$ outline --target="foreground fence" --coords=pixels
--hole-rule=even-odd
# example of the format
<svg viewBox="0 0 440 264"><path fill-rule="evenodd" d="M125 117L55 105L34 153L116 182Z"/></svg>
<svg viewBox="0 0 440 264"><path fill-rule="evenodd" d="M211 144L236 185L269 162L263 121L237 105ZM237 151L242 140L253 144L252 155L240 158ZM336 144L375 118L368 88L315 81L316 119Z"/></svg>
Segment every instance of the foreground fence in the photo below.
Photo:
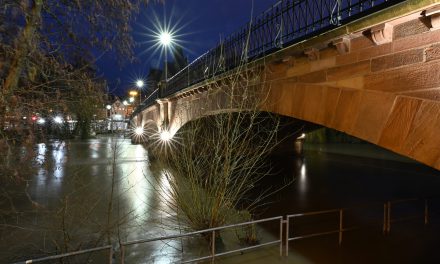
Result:
<svg viewBox="0 0 440 264"><path fill-rule="evenodd" d="M107 259L109 264L116 263L125 264L127 248L134 245L145 244L156 242L168 243L167 241L184 238L191 238L203 236L205 238L210 238L209 254L193 258L186 259L183 257L176 262L181 263L191 263L203 261L209 261L214 262L217 258L269 246L276 245L279 249L279 256L288 256L289 248L293 241L315 237L325 236L334 234L338 234L338 244L342 244L344 232L350 231L371 226L381 229L384 235L390 234L392 224L394 223L420 219L424 225L428 225L432 216L433 210L430 206L435 199L403 199L390 201L349 208L343 208L287 215L286 217L280 216L224 226L203 230L188 233L165 236L149 239L138 240L125 242L120 243L120 251L115 250L113 246L110 245L41 258L28 260L15 263L47 263L55 261L62 261L72 257L88 255L98 252L104 252L108 257L101 256L101 259ZM275 224L279 228L274 237L274 229L272 228L272 235L275 239L266 242L245 246L235 249L221 251L217 251L216 239L218 235L226 230L236 229L242 227L254 227L257 225ZM306 233L301 233L298 227L298 221L302 218L307 217L318 218L318 221L306 220L306 223L316 222L322 227L324 221L317 217L323 217L334 225L327 230L323 230ZM369 214L363 214L367 224L357 225L350 224L350 213L359 215L359 210L368 210ZM120 253L119 262L116 257L116 253Z"/></svg>
<svg viewBox="0 0 440 264"><path fill-rule="evenodd" d="M263 247L271 245L278 244L280 248L280 255L282 255L282 246L283 224L283 216L279 216L275 217L235 224L214 228L199 231L183 234L150 239L133 241L129 242L121 243L121 263L125 263L125 253L126 247L132 245L157 241L164 241L177 238L188 237L207 234L211 236L210 240L211 242L210 248L211 250L211 254L207 256L204 256L197 258L186 260L184 260L180 263L189 263L201 261L206 260L213 260L217 257L223 256L235 253ZM279 238L276 240L268 242L233 250L217 253L216 250L216 235L222 230L246 226L253 225L260 223L275 222L279 222Z"/></svg>

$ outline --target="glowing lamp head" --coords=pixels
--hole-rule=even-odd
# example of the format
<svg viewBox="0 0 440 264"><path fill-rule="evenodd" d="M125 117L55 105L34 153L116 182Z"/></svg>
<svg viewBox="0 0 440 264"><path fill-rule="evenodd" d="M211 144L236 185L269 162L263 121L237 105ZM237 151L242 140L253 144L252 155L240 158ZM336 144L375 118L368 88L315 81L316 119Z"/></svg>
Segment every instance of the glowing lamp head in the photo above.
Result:
<svg viewBox="0 0 440 264"><path fill-rule="evenodd" d="M170 45L172 41L172 37L171 34L165 31L160 34L159 39L160 43L164 46L166 46Z"/></svg>
<svg viewBox="0 0 440 264"><path fill-rule="evenodd" d="M111 105L106 105L106 109L109 110L111 109Z"/></svg>
<svg viewBox="0 0 440 264"><path fill-rule="evenodd" d="M44 124L45 124L45 119L43 118L39 118L37 121L37 123L41 125Z"/></svg>
<svg viewBox="0 0 440 264"><path fill-rule="evenodd" d="M143 80L138 80L136 82L136 86L139 88L141 88L145 85L144 84Z"/></svg>
<svg viewBox="0 0 440 264"><path fill-rule="evenodd" d="M129 100L130 103L133 103L134 101L134 97L130 97Z"/></svg>
<svg viewBox="0 0 440 264"><path fill-rule="evenodd" d="M54 117L54 122L58 124L61 124L63 121L62 117L58 116Z"/></svg>
<svg viewBox="0 0 440 264"><path fill-rule="evenodd" d="M139 136L143 135L144 131L143 127L137 127L137 129L136 127L134 131L135 133L135 134Z"/></svg>
<svg viewBox="0 0 440 264"><path fill-rule="evenodd" d="M160 139L163 141L168 141L172 139L172 136L170 132L165 130L161 132L160 135Z"/></svg>
<svg viewBox="0 0 440 264"><path fill-rule="evenodd" d="M138 95L138 92L134 90L133 90L129 92L129 95L132 97L134 97Z"/></svg>

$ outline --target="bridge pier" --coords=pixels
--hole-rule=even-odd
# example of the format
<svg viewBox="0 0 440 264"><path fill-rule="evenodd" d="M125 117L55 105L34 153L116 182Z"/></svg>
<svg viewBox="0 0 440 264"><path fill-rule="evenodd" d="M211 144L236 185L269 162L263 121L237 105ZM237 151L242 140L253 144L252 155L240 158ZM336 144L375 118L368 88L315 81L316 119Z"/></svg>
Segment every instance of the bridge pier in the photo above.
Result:
<svg viewBox="0 0 440 264"><path fill-rule="evenodd" d="M158 128L159 127L162 129L167 128L170 120L170 110L171 112L170 100L166 99L158 99L157 102L159 105L159 119L160 124L158 124Z"/></svg>
<svg viewBox="0 0 440 264"><path fill-rule="evenodd" d="M302 156L303 154L303 148L304 142L304 138L297 138L294 142L294 152L295 156Z"/></svg>

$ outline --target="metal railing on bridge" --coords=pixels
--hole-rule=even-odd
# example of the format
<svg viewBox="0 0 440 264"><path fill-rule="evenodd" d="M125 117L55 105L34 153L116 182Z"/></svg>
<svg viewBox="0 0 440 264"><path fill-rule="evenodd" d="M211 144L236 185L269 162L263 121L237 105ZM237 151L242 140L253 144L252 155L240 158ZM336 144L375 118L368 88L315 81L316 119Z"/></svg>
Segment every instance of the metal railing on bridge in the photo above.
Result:
<svg viewBox="0 0 440 264"><path fill-rule="evenodd" d="M192 62L179 72L167 80L166 87L162 88L159 97L166 97L183 89L204 80L208 79L251 61L298 42L317 35L384 8L405 1L401 0L281 0L264 12L253 19L239 30L223 40L215 47Z"/></svg>
<svg viewBox="0 0 440 264"><path fill-rule="evenodd" d="M406 0L280 0L260 15L254 18L240 29L223 40L215 47L203 54L166 81L161 87L155 90L152 95L139 106L132 115L132 117L151 105L158 99L167 97L192 85L226 72L239 66L270 54L276 51L343 25L357 19Z"/></svg>

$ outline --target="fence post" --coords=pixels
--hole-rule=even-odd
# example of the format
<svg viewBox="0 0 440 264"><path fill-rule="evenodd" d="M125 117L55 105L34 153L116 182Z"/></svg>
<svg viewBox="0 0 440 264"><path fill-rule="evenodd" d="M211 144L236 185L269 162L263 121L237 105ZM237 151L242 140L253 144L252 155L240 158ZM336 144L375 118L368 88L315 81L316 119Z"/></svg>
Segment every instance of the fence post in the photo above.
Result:
<svg viewBox="0 0 440 264"><path fill-rule="evenodd" d="M340 209L339 212L339 244L340 246L342 242L343 230L343 209Z"/></svg>
<svg viewBox="0 0 440 264"><path fill-rule="evenodd" d="M391 203L392 202L388 201L387 212L387 234L391 233L390 232L391 222Z"/></svg>
<svg viewBox="0 0 440 264"><path fill-rule="evenodd" d="M121 250L121 264L124 264L125 260L125 245L121 244L120 246Z"/></svg>
<svg viewBox="0 0 440 264"><path fill-rule="evenodd" d="M426 226L429 222L429 218L428 203L428 199L425 199L424 217L424 223Z"/></svg>
<svg viewBox="0 0 440 264"><path fill-rule="evenodd" d="M290 218L291 217L287 216L286 225L286 240L285 249L286 253L285 254L287 258L289 251L289 232Z"/></svg>
<svg viewBox="0 0 440 264"><path fill-rule="evenodd" d="M383 208L384 206L383 217L383 233L385 236L387 229L387 210L388 212L387 207L387 203L384 203Z"/></svg>
<svg viewBox="0 0 440 264"><path fill-rule="evenodd" d="M113 248L113 246L111 246L109 250L109 264L112 264L113 256L113 251L114 253Z"/></svg>
<svg viewBox="0 0 440 264"><path fill-rule="evenodd" d="M211 263L214 263L215 259L215 230L212 231L211 244L211 257L212 255Z"/></svg>
<svg viewBox="0 0 440 264"><path fill-rule="evenodd" d="M284 221L282 216L281 215L280 222L280 256L283 256L283 225Z"/></svg>

